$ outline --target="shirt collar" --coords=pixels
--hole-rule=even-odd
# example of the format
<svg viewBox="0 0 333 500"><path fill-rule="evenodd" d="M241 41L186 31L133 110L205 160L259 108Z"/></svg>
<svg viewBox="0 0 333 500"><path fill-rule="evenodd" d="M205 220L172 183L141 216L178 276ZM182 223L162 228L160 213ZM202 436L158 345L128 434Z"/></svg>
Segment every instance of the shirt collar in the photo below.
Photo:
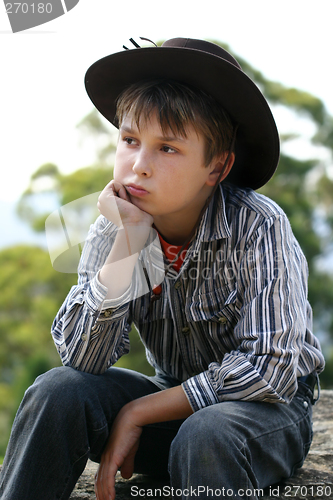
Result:
<svg viewBox="0 0 333 500"><path fill-rule="evenodd" d="M231 231L227 220L225 206L225 192L221 183L215 193L209 205L203 215L200 223L196 232L195 241L194 252L199 251L200 244L203 242L207 242L231 237Z"/></svg>
<svg viewBox="0 0 333 500"><path fill-rule="evenodd" d="M194 237L193 248L191 244L188 253L187 251L184 263L188 262L188 259L194 254L199 252L202 243L231 237L231 233L226 214L225 205L225 191L221 183L215 193L209 205L203 215ZM164 267L168 264L164 260L164 256L156 229L151 233L149 242L152 243L150 250L150 259L155 269L164 272ZM168 274L172 277L177 277L178 273L171 267Z"/></svg>

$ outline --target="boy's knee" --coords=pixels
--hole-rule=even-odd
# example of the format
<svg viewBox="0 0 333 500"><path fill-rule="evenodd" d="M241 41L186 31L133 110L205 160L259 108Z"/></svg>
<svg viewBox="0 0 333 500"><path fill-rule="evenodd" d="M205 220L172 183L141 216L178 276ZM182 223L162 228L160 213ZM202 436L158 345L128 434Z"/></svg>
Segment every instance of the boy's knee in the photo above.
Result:
<svg viewBox="0 0 333 500"><path fill-rule="evenodd" d="M72 368L61 366L53 369L37 377L33 385L28 388L23 398L22 405L25 409L34 409L38 411L40 409L45 409L48 405L53 407L54 409L63 407L67 402L72 404L67 406L72 406L77 397L84 391L83 386L83 381L78 371Z"/></svg>
<svg viewBox="0 0 333 500"><path fill-rule="evenodd" d="M215 439L212 437L216 424L214 426L210 418L209 413L206 408L196 412L185 420L181 426L175 438L172 443L171 449L173 453L181 453L185 450L187 450L187 455L192 454L203 453L205 448L209 448L211 439Z"/></svg>
<svg viewBox="0 0 333 500"><path fill-rule="evenodd" d="M228 414L222 415L215 406L209 406L198 411L186 419L180 428L171 446L171 455L175 455L179 454L180 457L201 456L206 455L212 457L215 451L221 457L227 458L228 454L234 454L236 449L240 450L243 446L244 442L235 422Z"/></svg>
<svg viewBox="0 0 333 500"><path fill-rule="evenodd" d="M44 373L37 377L34 384L30 387L39 391L45 391L49 394L51 392L58 391L62 392L64 390L68 387L76 387L80 386L81 381L80 372L72 368L64 366L60 366L52 369Z"/></svg>

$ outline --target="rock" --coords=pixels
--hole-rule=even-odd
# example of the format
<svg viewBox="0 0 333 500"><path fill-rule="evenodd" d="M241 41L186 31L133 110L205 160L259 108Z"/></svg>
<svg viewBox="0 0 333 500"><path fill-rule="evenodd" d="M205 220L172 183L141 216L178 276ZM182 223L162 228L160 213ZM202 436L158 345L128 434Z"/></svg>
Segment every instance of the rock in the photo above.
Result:
<svg viewBox="0 0 333 500"><path fill-rule="evenodd" d="M311 448L302 468L291 478L271 487L266 490L262 500L333 500L333 391L322 390L320 400L313 408L313 425L314 435ZM169 483L153 480L147 476L135 475L129 480L124 480L118 473L116 485L117 500L129 500L135 498L157 500L172 498ZM72 500L95 500L94 487L94 478L98 465L89 461L70 498ZM165 487L164 494L163 496L163 487Z"/></svg>

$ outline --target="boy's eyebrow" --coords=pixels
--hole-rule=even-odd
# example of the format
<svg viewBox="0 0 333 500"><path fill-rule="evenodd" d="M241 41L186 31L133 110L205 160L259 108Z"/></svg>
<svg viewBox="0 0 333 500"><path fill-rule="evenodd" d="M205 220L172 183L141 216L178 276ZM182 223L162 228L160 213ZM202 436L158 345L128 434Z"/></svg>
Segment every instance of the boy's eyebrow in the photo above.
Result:
<svg viewBox="0 0 333 500"><path fill-rule="evenodd" d="M169 142L184 142L186 141L186 137L176 136L172 135L166 136L162 135L157 137L158 140ZM128 133L135 133L135 129L134 131L131 126L122 125L119 130Z"/></svg>

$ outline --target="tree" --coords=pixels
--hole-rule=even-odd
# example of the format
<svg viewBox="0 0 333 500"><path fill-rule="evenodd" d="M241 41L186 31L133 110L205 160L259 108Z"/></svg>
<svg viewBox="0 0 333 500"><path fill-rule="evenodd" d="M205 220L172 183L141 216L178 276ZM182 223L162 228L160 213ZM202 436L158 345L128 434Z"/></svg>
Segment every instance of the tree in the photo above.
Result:
<svg viewBox="0 0 333 500"><path fill-rule="evenodd" d="M60 363L59 357L53 344L50 332L50 328L53 320L64 299L66 292L76 281L76 275L62 275L53 270L48 253L39 247L27 246L23 245L5 249L0 252L0 387L0 458L4 453L11 423L17 408L27 387L32 384L37 376Z"/></svg>
<svg viewBox="0 0 333 500"><path fill-rule="evenodd" d="M1 380L13 381L15 370L25 364L26 359L37 353L43 353L51 366L58 360L53 351L49 350L50 330L51 325L50 318L54 317L64 299L63 293L64 289L72 286L76 281L76 275L62 275L54 270L51 265L48 253L39 247L27 246L18 246L0 251L0 286L2 292L0 298L0 374Z"/></svg>

